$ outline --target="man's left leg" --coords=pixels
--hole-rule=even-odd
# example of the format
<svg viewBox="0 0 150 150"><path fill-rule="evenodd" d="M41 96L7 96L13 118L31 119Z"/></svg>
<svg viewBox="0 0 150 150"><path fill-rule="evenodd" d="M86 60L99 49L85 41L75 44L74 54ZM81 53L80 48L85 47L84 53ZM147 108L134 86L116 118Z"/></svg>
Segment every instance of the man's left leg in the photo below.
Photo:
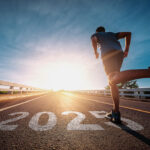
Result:
<svg viewBox="0 0 150 150"><path fill-rule="evenodd" d="M126 82L132 80L143 78L150 78L150 68L146 69L142 69L132 70L127 70L120 72L115 72L109 75L109 82L113 84L117 84L122 82Z"/></svg>

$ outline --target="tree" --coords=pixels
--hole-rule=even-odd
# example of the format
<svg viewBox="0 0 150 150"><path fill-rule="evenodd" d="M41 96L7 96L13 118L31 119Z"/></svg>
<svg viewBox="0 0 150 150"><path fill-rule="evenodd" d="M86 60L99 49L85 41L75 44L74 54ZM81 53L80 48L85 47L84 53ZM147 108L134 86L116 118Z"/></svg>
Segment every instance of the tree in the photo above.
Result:
<svg viewBox="0 0 150 150"><path fill-rule="evenodd" d="M133 81L124 82L126 83L121 83L117 84L118 88L121 89L131 89L138 88L139 87L136 80L131 80ZM110 89L109 85L108 85L104 88L106 89Z"/></svg>
<svg viewBox="0 0 150 150"><path fill-rule="evenodd" d="M104 88L107 90L111 89L110 88L110 86L108 85Z"/></svg>
<svg viewBox="0 0 150 150"><path fill-rule="evenodd" d="M124 84L120 83L123 84L119 86L119 85L117 86L121 89L131 89L138 88L139 87L136 80L132 80L132 81L125 82Z"/></svg>

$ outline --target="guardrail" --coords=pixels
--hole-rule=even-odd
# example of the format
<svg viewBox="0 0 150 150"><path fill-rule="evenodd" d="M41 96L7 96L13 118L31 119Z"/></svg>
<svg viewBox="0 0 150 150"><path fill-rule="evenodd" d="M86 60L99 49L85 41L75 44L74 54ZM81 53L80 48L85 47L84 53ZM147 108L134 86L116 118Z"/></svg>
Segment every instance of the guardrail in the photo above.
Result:
<svg viewBox="0 0 150 150"><path fill-rule="evenodd" d="M150 99L150 88L139 88L135 89L119 89L119 93L120 97L127 97L139 99ZM105 96L111 96L110 90L81 90L79 91L73 91L75 92L86 93L93 94L97 94Z"/></svg>
<svg viewBox="0 0 150 150"><path fill-rule="evenodd" d="M5 87L6 86L9 88L0 88L0 91L6 91L10 93L11 94L13 94L15 92L21 92L19 93L26 92L31 92L40 91L44 91L42 89L33 87L31 86L29 86L21 84L9 82L0 80L0 85ZM15 89L15 88L19 88L20 89Z"/></svg>

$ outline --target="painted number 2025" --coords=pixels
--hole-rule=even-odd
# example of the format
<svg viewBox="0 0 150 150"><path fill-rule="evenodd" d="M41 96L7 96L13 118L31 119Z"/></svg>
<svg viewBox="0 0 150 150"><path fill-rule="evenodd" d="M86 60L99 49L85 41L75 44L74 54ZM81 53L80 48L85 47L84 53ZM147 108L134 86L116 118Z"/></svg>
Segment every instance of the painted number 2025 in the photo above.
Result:
<svg viewBox="0 0 150 150"><path fill-rule="evenodd" d="M37 131L44 131L52 129L57 123L57 119L56 115L52 112L38 112L33 116L29 122L29 126L32 130ZM69 122L67 126L67 130L103 130L105 129L101 126L97 124L81 124L81 123L86 117L83 113L74 111L64 111L66 112L62 112L62 115L76 114L77 115L74 119ZM30 114L27 112L17 112L9 114L11 116L16 116L17 114L17 117L3 121L0 122L0 130L5 131L11 131L15 130L18 126L19 125L8 125L8 123L11 123L27 117ZM128 128L129 128L136 131L136 130L140 130L144 129L143 126L129 119L123 118L122 117L122 121L126 123ZM105 111L89 111L90 114L96 118L97 118L101 119L105 117ZM39 123L40 117L44 114L48 115L48 120L46 124L44 125L40 125ZM117 128L121 128L111 122L104 122L104 124Z"/></svg>

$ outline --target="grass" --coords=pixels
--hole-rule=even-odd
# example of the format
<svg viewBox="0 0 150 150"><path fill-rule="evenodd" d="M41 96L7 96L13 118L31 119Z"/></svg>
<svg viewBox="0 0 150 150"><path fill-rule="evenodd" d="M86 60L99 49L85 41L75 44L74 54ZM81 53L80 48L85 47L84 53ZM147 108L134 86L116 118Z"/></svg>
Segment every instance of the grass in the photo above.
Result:
<svg viewBox="0 0 150 150"><path fill-rule="evenodd" d="M0 94L9 94L9 92L7 91L0 91Z"/></svg>

